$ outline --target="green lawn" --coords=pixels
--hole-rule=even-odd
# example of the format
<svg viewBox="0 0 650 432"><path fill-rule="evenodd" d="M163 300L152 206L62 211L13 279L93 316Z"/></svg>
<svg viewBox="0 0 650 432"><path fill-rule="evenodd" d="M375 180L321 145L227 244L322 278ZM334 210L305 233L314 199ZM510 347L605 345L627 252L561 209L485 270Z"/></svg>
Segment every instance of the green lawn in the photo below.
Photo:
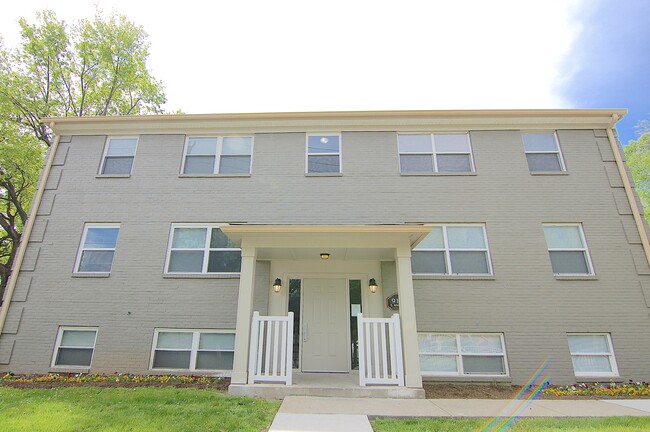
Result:
<svg viewBox="0 0 650 432"><path fill-rule="evenodd" d="M17 389L0 386L0 431L157 431L261 431L269 427L279 407L279 401L265 401L242 397L234 397L212 390L166 387L110 388L88 387L41 389Z"/></svg>
<svg viewBox="0 0 650 432"><path fill-rule="evenodd" d="M644 417L608 417L604 418L526 418L518 419L507 428L499 429L495 427L488 428L491 419L452 419L448 418L424 419L376 419L371 421L374 431L379 432L434 432L476 431L495 432L500 431L517 432L558 431L569 432L598 431L617 432L646 431L650 430L650 418Z"/></svg>

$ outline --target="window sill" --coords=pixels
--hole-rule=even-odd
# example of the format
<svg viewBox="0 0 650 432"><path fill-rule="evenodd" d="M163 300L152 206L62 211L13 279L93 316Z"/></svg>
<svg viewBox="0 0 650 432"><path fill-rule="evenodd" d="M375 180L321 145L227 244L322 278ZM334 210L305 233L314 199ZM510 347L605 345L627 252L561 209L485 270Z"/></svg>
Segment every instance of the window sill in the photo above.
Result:
<svg viewBox="0 0 650 432"><path fill-rule="evenodd" d="M343 175L343 173L305 173L305 176L308 177L342 177Z"/></svg>
<svg viewBox="0 0 650 432"><path fill-rule="evenodd" d="M95 178L130 178L131 176L131 174L98 174L100 175L96 175Z"/></svg>
<svg viewBox="0 0 650 432"><path fill-rule="evenodd" d="M494 280L497 278L493 275L451 275L429 274L413 274L412 277L413 280Z"/></svg>
<svg viewBox="0 0 650 432"><path fill-rule="evenodd" d="M414 176L477 176L477 172L426 172L422 173L412 172L400 172L400 176L407 176L405 177Z"/></svg>
<svg viewBox="0 0 650 432"><path fill-rule="evenodd" d="M564 280L568 281L577 280L598 280L598 277L595 275L554 275L555 279L558 280Z"/></svg>
<svg viewBox="0 0 650 432"><path fill-rule="evenodd" d="M607 378L612 381L619 382L623 381L619 375L615 374L587 374L583 375L575 375L577 381L582 382L600 382L603 378Z"/></svg>
<svg viewBox="0 0 650 432"><path fill-rule="evenodd" d="M110 276L110 272L102 272L100 273L72 273L71 277L76 278L107 278Z"/></svg>
<svg viewBox="0 0 650 432"><path fill-rule="evenodd" d="M165 273L162 278L171 279L240 279L240 273L213 273L209 274L197 273Z"/></svg>
<svg viewBox="0 0 650 432"><path fill-rule="evenodd" d="M251 177L251 173L245 174L179 174L179 178L247 178Z"/></svg>
<svg viewBox="0 0 650 432"><path fill-rule="evenodd" d="M551 176L553 175L566 176L570 174L566 171L540 171L532 172L531 170L530 175L537 176Z"/></svg>

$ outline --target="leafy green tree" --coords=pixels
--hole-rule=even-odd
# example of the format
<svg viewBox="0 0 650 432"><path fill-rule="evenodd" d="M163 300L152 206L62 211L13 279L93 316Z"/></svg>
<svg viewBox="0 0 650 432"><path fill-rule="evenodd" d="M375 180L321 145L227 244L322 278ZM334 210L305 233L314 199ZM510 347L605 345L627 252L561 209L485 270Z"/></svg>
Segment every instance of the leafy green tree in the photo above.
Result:
<svg viewBox="0 0 650 432"><path fill-rule="evenodd" d="M114 14L104 19L99 12L93 20L82 20L70 26L48 9L36 15L36 22L31 23L24 19L19 20L22 39L20 46L14 50L6 50L0 43L0 299L4 293L27 217L47 148L53 143L52 133L43 121L46 117L154 114L161 113L165 99L164 86L151 75L145 64L149 55L149 44L143 28L131 22L124 15Z"/></svg>
<svg viewBox="0 0 650 432"><path fill-rule="evenodd" d="M646 132L640 135L639 139L629 141L628 145L624 147L624 151L628 166L635 184L635 188L644 207L644 215L646 220L650 222L650 131L646 129Z"/></svg>

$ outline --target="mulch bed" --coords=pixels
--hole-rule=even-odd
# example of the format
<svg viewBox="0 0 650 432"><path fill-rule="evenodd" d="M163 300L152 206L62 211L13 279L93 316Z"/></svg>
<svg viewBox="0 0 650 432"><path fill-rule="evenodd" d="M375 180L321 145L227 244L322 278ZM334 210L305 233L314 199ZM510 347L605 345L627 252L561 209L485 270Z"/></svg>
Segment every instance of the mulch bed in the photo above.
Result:
<svg viewBox="0 0 650 432"><path fill-rule="evenodd" d="M78 383L72 382L28 382L0 381L0 386L25 389L37 388L42 389L47 389L65 387L88 387L111 388L126 388L149 387L164 387L209 389L223 391L227 391L230 381L229 377L209 384L168 382L166 383L158 382L132 382L114 381L116 380L101 382L82 382Z"/></svg>

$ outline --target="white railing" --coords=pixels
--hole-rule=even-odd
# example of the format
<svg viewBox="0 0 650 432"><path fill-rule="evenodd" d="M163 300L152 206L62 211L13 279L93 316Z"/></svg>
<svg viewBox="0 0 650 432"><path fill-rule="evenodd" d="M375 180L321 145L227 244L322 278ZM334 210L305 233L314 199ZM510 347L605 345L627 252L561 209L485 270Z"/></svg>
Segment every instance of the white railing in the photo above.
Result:
<svg viewBox="0 0 650 432"><path fill-rule="evenodd" d="M250 344L248 384L252 384L256 382L283 382L287 385L292 385L293 339L293 312L289 312L287 317L273 316L260 316L258 311L253 312Z"/></svg>
<svg viewBox="0 0 650 432"><path fill-rule="evenodd" d="M404 386L404 372L402 350L401 330L399 314L395 314L390 318L364 318L362 314L357 315L358 325L359 357L359 371L360 387L369 384Z"/></svg>

